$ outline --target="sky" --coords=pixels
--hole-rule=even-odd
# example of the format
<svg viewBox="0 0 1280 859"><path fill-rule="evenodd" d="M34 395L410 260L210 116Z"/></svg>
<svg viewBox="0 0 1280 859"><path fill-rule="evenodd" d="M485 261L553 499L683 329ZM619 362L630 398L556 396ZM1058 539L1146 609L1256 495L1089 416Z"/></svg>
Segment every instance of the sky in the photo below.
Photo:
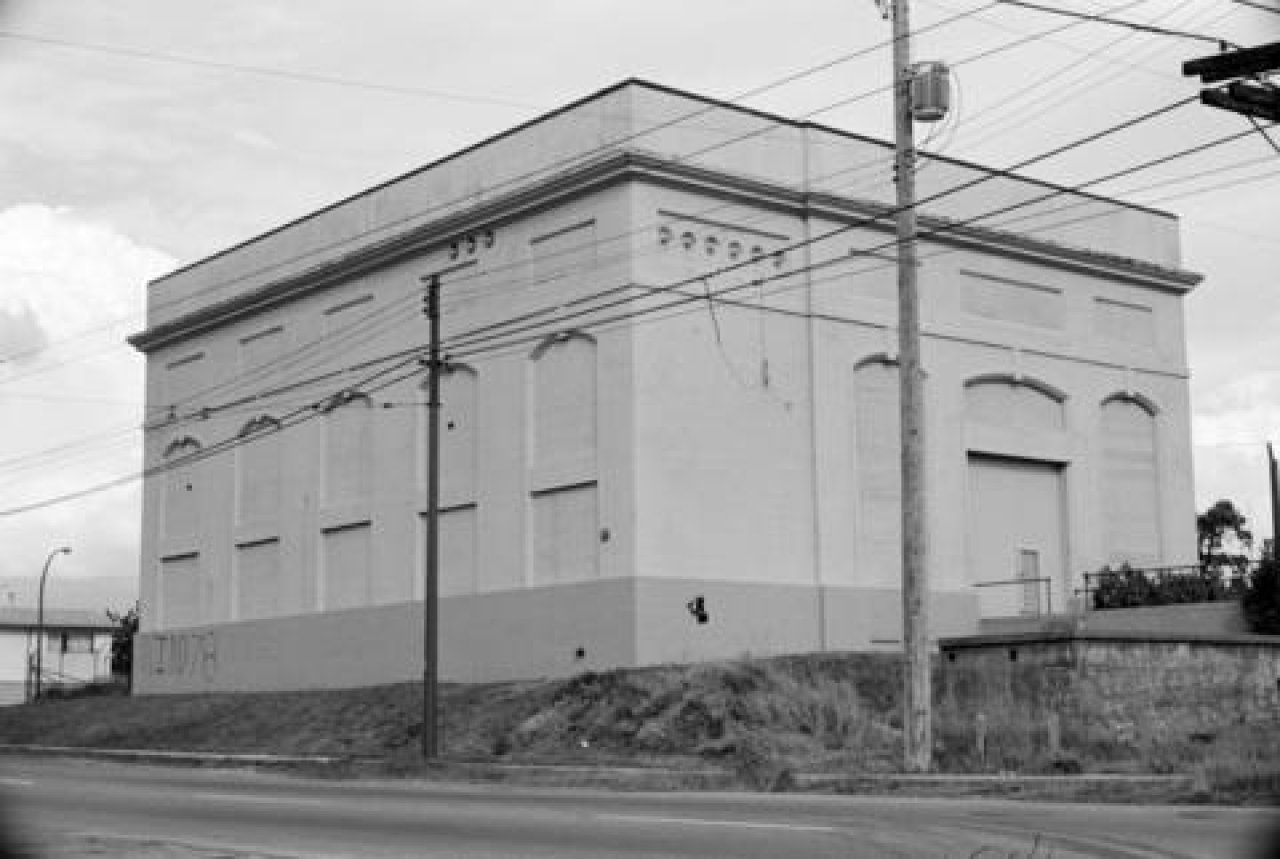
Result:
<svg viewBox="0 0 1280 859"><path fill-rule="evenodd" d="M873 0L601 2L597 0L490 0L486 2L371 0L357 4L332 0L0 0L0 570L0 582L37 574L49 550L67 544L74 552L57 560L58 575L85 578L137 575L141 485L137 482L17 516L11 510L139 471L144 364L123 339L143 327L145 281L621 80L635 76L728 101L812 69L739 104L887 139L891 133L889 47L880 46L851 61L831 62L886 42L890 29ZM1247 514L1259 537L1270 535L1264 442L1280 435L1280 134L1256 134L1091 190L1170 211L1181 218L1184 266L1206 277L1186 302L1198 510L1229 497ZM1195 95L1200 83L1179 74L1182 61L1217 52L1208 41L1135 31L982 0L912 0L916 59L941 59L953 65L958 96L951 120L922 143L928 150L1001 168L1155 107ZM1194 103L1098 145L1034 166L1031 176L1069 185L1251 127L1238 116ZM1057 6L1250 45L1280 40L1279 0L1062 0Z"/></svg>

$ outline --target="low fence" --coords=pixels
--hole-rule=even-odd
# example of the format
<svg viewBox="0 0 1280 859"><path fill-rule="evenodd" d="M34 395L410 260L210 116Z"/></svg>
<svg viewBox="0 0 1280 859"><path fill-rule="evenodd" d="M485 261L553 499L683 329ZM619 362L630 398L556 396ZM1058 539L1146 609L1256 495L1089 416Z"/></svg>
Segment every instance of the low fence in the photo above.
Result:
<svg viewBox="0 0 1280 859"><path fill-rule="evenodd" d="M1183 565L1139 568L1125 566L1083 574L1084 586L1076 590L1086 610L1099 610L1193 603L1219 602L1239 599L1243 594L1250 575L1257 569L1258 561L1241 561L1236 563Z"/></svg>

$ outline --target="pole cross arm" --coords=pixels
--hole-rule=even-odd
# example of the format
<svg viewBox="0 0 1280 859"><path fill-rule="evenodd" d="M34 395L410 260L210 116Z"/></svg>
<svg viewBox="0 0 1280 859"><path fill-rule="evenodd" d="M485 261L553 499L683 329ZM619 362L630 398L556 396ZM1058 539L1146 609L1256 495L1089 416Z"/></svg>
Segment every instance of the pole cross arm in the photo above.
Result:
<svg viewBox="0 0 1280 859"><path fill-rule="evenodd" d="M1226 90L1214 89L1202 90L1200 96L1202 103L1251 117L1280 122L1280 89L1252 83L1236 82L1228 86Z"/></svg>
<svg viewBox="0 0 1280 859"><path fill-rule="evenodd" d="M1182 72L1184 76L1199 76L1203 83L1213 83L1280 70L1280 41L1260 46L1232 51L1188 61L1183 63Z"/></svg>

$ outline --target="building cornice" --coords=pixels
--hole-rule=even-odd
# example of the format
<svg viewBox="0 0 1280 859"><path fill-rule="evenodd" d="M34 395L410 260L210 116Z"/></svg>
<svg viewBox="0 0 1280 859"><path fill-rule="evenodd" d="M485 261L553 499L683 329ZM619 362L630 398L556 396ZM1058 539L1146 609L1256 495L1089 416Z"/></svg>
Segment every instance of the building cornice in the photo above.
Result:
<svg viewBox="0 0 1280 859"><path fill-rule="evenodd" d="M579 197L630 181L645 182L770 209L793 216L819 216L847 224L851 228L893 232L892 207L875 202L812 192L755 178L693 165L636 149L615 149L544 179L464 210L404 230L388 238L370 241L353 250L294 273L265 282L243 294L220 301L149 328L128 338L137 350L148 353L444 247L461 233L500 226ZM976 226L923 214L919 226L928 241L1008 256L1168 291L1184 293L1201 280L1201 275L1113 255L1084 250L1011 232Z"/></svg>

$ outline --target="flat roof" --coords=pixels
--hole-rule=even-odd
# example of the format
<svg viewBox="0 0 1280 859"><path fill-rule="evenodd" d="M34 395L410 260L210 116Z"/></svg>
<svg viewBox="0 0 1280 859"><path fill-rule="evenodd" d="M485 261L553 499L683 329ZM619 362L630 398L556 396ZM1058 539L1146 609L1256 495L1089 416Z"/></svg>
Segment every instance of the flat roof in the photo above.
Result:
<svg viewBox="0 0 1280 859"><path fill-rule="evenodd" d="M47 631L66 630L82 631L87 630L111 631L116 625L102 612L74 609L48 609L44 611L43 626ZM25 630L37 628L39 620L37 608L23 606L0 607L0 629L20 629Z"/></svg>
<svg viewBox="0 0 1280 859"><path fill-rule="evenodd" d="M630 77L504 130L454 152L349 195L234 244L181 266L150 281L150 285L159 285L169 279L262 241L352 202L429 171L549 120L629 87L638 87L703 103L708 107L734 111L761 119L777 125L797 129L812 129L848 139L890 148L893 144L881 139L805 120L798 120L635 77ZM1009 178L1045 188L1166 218L1176 218L1172 213L1064 186L1014 172L1004 174ZM1002 173L1001 169L940 154L927 153L928 159L990 173ZM649 133L646 129L606 145L616 146ZM662 123L654 128L661 128L671 123Z"/></svg>

